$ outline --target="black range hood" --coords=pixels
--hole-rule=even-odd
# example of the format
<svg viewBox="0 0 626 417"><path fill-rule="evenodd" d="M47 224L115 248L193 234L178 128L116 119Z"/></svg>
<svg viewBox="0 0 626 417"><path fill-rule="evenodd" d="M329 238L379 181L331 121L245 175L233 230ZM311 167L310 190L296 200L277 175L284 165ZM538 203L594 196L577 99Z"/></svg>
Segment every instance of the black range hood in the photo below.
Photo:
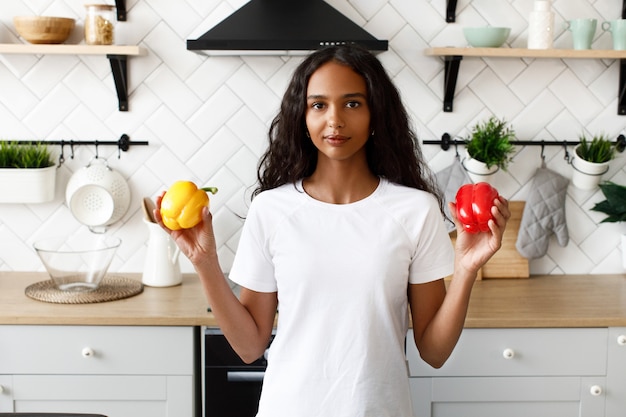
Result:
<svg viewBox="0 0 626 417"><path fill-rule="evenodd" d="M327 46L337 44L356 43L374 52L384 51L388 49L388 40L379 40L331 6L322 0L251 0L223 21L195 40L187 40L187 49L212 55L265 54L301 54Z"/></svg>

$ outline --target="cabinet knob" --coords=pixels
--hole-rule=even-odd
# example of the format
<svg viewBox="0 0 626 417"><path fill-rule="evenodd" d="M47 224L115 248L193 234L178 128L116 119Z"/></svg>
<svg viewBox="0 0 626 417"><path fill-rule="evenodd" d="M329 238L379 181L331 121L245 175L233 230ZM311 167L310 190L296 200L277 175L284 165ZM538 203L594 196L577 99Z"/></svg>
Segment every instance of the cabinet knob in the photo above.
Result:
<svg viewBox="0 0 626 417"><path fill-rule="evenodd" d="M506 359L510 359L514 358L515 354L515 351L512 349L508 348L503 351L503 357Z"/></svg>
<svg viewBox="0 0 626 417"><path fill-rule="evenodd" d="M89 347L86 347L82 349L82 356L86 358L92 357L96 354L95 353L93 349Z"/></svg>
<svg viewBox="0 0 626 417"><path fill-rule="evenodd" d="M590 389L590 394L593 396L600 396L602 393L602 387L598 385L592 385Z"/></svg>
<svg viewBox="0 0 626 417"><path fill-rule="evenodd" d="M626 335L620 335L617 337L617 341L618 345L623 346L625 346L626 344Z"/></svg>

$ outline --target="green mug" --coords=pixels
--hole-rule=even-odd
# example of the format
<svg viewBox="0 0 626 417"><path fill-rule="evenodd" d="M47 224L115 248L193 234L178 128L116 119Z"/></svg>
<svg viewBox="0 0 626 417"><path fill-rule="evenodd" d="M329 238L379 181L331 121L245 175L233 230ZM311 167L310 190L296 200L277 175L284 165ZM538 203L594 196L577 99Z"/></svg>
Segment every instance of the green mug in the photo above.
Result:
<svg viewBox="0 0 626 417"><path fill-rule="evenodd" d="M626 19L618 19L616 20L606 21L602 23L602 30L611 32L613 41L613 46L614 50L626 50Z"/></svg>
<svg viewBox="0 0 626 417"><path fill-rule="evenodd" d="M575 19L564 22L564 29L572 31L573 48L578 50L591 49L591 45L596 32L597 20L592 18L582 18L578 19Z"/></svg>

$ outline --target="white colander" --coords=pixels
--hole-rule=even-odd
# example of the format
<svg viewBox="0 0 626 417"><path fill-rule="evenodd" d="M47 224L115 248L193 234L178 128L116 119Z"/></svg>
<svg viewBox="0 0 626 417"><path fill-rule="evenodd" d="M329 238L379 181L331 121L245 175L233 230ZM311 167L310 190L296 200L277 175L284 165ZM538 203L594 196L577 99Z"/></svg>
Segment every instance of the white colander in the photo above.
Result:
<svg viewBox="0 0 626 417"><path fill-rule="evenodd" d="M74 217L81 223L90 227L108 226L120 220L128 210L130 203L130 189L126 181L121 174L110 168L104 159L95 158L85 167L78 170L71 176L66 189L66 201Z"/></svg>

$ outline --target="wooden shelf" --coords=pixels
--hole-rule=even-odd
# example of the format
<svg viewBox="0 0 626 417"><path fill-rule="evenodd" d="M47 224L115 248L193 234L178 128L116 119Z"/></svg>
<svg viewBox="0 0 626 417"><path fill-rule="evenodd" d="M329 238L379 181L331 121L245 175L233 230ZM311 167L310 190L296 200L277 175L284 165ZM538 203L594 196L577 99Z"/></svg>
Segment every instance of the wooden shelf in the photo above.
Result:
<svg viewBox="0 0 626 417"><path fill-rule="evenodd" d="M485 48L463 47L433 47L425 50L424 54L430 56L453 56L476 57L492 57L515 58L543 58L572 59L626 59L626 51L610 50L597 50L551 49L502 48Z"/></svg>
<svg viewBox="0 0 626 417"><path fill-rule="evenodd" d="M144 55L146 50L137 46L129 45L93 45L79 44L75 45L67 44L0 44L0 54L17 54L48 55L52 54L61 55L101 55L105 56L109 59L118 98L118 109L121 111L128 111L128 93L127 70L127 56L133 56Z"/></svg>
<svg viewBox="0 0 626 417"><path fill-rule="evenodd" d="M0 54L48 54L71 55L121 55L130 56L145 55L145 50L137 46L127 45L90 45L80 44L76 45L64 44L0 44Z"/></svg>
<svg viewBox="0 0 626 417"><path fill-rule="evenodd" d="M424 55L444 57L444 89L443 112L453 112L454 95L461 61L464 57L491 58L534 58L557 59L619 59L620 71L618 91L618 115L626 115L626 51L616 50L602 50L546 49L506 48L445 47L432 47L424 50Z"/></svg>

